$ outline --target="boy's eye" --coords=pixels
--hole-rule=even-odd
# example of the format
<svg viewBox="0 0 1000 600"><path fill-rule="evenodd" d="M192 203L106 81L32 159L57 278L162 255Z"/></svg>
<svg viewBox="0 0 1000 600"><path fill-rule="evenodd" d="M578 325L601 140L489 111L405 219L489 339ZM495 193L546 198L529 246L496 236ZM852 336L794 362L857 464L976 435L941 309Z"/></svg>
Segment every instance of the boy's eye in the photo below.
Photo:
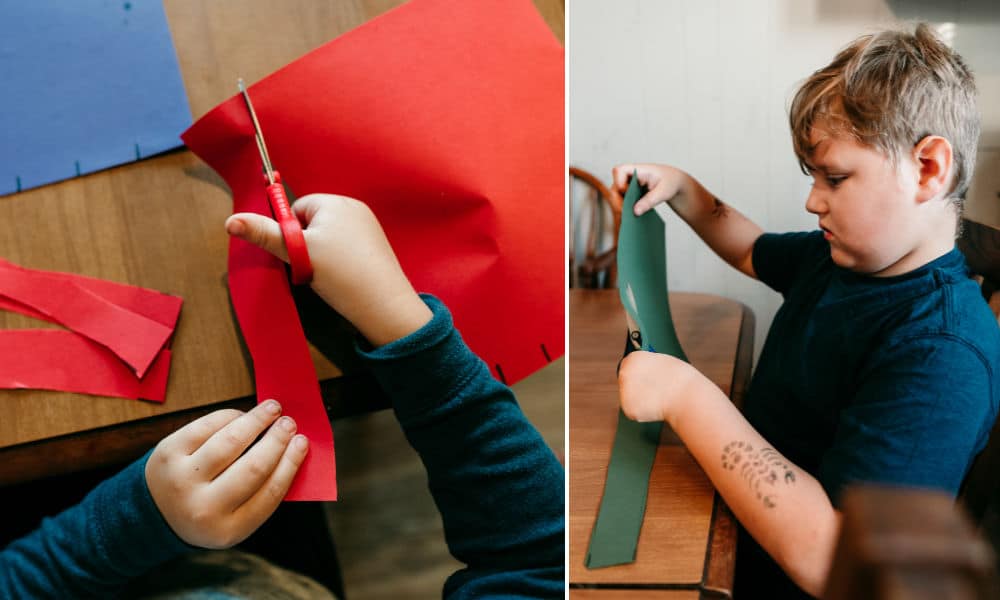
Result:
<svg viewBox="0 0 1000 600"><path fill-rule="evenodd" d="M825 178L828 185L835 188L846 179L846 176L828 176Z"/></svg>

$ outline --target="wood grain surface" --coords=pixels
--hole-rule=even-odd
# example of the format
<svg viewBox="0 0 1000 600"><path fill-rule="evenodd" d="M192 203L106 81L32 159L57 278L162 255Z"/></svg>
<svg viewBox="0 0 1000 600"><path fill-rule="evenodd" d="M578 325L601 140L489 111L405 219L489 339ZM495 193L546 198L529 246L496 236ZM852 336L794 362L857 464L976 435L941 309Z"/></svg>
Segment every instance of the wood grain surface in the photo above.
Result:
<svg viewBox="0 0 1000 600"><path fill-rule="evenodd" d="M0 402L6 415L0 421L0 458L4 449L88 431L99 431L85 447L77 445L68 456L78 456L85 451L91 466L99 463L104 441L117 448L114 460L140 453L154 440L174 430L179 420L159 419L159 425L136 438L115 425L171 413L203 409L254 394L252 372L231 311L225 279L228 238L222 226L233 202L223 181L189 151L180 150L143 161L0 198L0 257L27 267L66 271L152 288L184 297L184 305L172 346L173 360L165 404L32 390L0 390ZM165 0L164 4L190 105L195 119L236 92L236 77L254 82L331 39L402 3L395 0L300 0L277 2L258 0ZM536 0L536 4L561 41L563 28L563 2L556 0ZM46 327L31 319L0 312L0 328ZM336 378L342 371L313 351L319 379ZM28 455L53 463L67 458L33 446ZM19 463L17 478L35 478L29 463ZM10 483L10 472L0 483Z"/></svg>
<svg viewBox="0 0 1000 600"><path fill-rule="evenodd" d="M570 600L698 600L702 597L698 590L637 590L615 589L571 589L569 595Z"/></svg>
<svg viewBox="0 0 1000 600"><path fill-rule="evenodd" d="M645 518L637 549L637 560L631 564L592 570L584 568L584 558L602 493L615 430L618 407L618 393L615 369L625 343L625 319L616 290L570 290L570 383L569 387L570 441L570 554L570 585L658 585L713 589L726 596L732 585L732 552L735 546L735 525L723 504L713 517L715 493L708 479L674 433L665 427L651 477ZM752 318L745 328L744 306L736 302L711 295L676 293L669 297L679 338L690 362L729 395L734 379L742 386L749 368L745 346L752 343Z"/></svg>

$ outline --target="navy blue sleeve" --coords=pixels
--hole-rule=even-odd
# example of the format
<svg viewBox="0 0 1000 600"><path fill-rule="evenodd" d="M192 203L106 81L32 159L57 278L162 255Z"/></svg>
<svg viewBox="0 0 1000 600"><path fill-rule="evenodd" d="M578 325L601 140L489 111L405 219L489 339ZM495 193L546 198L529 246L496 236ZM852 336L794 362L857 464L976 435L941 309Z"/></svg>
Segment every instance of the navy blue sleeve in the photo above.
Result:
<svg viewBox="0 0 1000 600"><path fill-rule="evenodd" d="M834 443L821 460L818 478L836 507L844 486L854 482L872 482L941 490L956 495L973 459L984 447L997 413L997 400L994 396L995 380L988 361L974 348L958 338L941 334L907 338L886 351L863 371L856 395L841 414Z"/></svg>
<svg viewBox="0 0 1000 600"><path fill-rule="evenodd" d="M752 251L752 264L757 278L774 290L784 295L788 292L794 282L802 273L805 267L821 259L829 256L829 247L820 230L811 232L765 233L758 237Z"/></svg>
<svg viewBox="0 0 1000 600"><path fill-rule="evenodd" d="M78 504L51 518L46 518L37 530L13 542L0 552L0 598L104 598L110 596L131 579L164 562L192 549L174 534L156 507L147 487L144 472L147 455L99 485Z"/></svg>
<svg viewBox="0 0 1000 600"><path fill-rule="evenodd" d="M443 304L431 296L421 296L434 313L431 321L415 333L370 352L359 351L393 402L394 411L411 445L419 454L427 470L429 486L444 523L446 541L452 555L468 566L450 576L443 589L446 598L480 598L501 596L515 598L562 598L564 593L564 471L535 428L526 419L509 388L494 379L483 361L474 355L463 342Z"/></svg>

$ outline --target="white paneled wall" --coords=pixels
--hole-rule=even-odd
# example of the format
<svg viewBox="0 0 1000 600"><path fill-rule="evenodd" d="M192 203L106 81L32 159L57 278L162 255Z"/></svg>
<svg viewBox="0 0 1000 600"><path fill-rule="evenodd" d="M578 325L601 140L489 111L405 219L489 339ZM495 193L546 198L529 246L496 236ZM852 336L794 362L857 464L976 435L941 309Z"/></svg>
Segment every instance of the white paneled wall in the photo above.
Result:
<svg viewBox="0 0 1000 600"><path fill-rule="evenodd" d="M854 0L838 2L811 0L569 0L568 9L569 161L609 182L611 166L624 162L660 162L675 165L692 174L716 195L771 232L815 229L817 219L803 209L811 180L802 174L793 155L786 111L797 85L815 70L828 64L839 49L857 37L898 22L884 0ZM781 296L727 266L710 251L671 210L665 208L668 254L668 282L671 289L713 293L741 301L752 308L757 318L756 345L758 353Z"/></svg>

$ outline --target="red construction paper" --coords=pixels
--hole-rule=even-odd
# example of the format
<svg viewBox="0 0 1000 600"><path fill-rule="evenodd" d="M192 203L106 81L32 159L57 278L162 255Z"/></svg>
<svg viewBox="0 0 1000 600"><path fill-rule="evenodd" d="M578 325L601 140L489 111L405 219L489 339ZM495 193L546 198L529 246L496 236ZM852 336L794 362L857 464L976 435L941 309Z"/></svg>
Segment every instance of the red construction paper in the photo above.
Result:
<svg viewBox="0 0 1000 600"><path fill-rule="evenodd" d="M28 306L0 295L0 310L4 310L23 314L27 316L41 320L50 321L48 317L42 313Z"/></svg>
<svg viewBox="0 0 1000 600"><path fill-rule="evenodd" d="M417 289L438 295L449 307L466 341L506 382L514 383L564 353L564 243L563 50L529 0L414 0L317 49L251 87L251 94L273 163L296 195L323 192L352 196L368 203L383 225L403 267ZM296 380L312 372L282 265L261 250L234 239L230 246L230 287L236 311L254 361L260 399L274 395L288 405L290 387L315 383ZM201 118L181 138L228 182L234 194L234 210L269 214L259 177L261 165L244 101L236 95ZM332 455L310 454L328 465L299 475L294 491L313 490L332 479ZM293 409L312 410L310 419L326 422L315 396L300 395Z"/></svg>
<svg viewBox="0 0 1000 600"><path fill-rule="evenodd" d="M28 269L0 258L0 269L8 268L24 270L58 279L68 280L116 305L157 322L173 330L176 325L183 301L180 297L165 294L159 291L71 273ZM9 310L37 318L45 319L44 315L20 303L11 301L0 295L0 309ZM4 275L0 270L0 279Z"/></svg>
<svg viewBox="0 0 1000 600"><path fill-rule="evenodd" d="M123 308L65 278L21 268L0 265L0 295L24 306L108 348L133 369L142 378L172 333L172 329L146 317Z"/></svg>
<svg viewBox="0 0 1000 600"><path fill-rule="evenodd" d="M106 348L70 331L29 329L25 330L0 330L0 389L43 389L128 398L139 398L163 403L165 397L170 360L170 350L162 349L141 381L130 368L120 361L116 355Z"/></svg>
<svg viewBox="0 0 1000 600"><path fill-rule="evenodd" d="M13 311L46 321L61 323L73 329L82 326L83 331L31 330L0 330L0 388L22 388L45 389L149 400L164 402L171 354L159 339L164 329L170 337L179 315L183 299L153 290L69 273L28 269L0 258L0 295L0 309ZM120 337L111 339L111 346L135 349L135 342L129 338L136 332L128 327L136 324L140 331L153 332L156 338L146 344L155 347L154 354L141 379L110 349L80 336L89 330L96 337L108 340L110 333L101 329L108 325L107 317L112 320L110 330L119 332ZM39 305L44 311L14 299L10 296Z"/></svg>

